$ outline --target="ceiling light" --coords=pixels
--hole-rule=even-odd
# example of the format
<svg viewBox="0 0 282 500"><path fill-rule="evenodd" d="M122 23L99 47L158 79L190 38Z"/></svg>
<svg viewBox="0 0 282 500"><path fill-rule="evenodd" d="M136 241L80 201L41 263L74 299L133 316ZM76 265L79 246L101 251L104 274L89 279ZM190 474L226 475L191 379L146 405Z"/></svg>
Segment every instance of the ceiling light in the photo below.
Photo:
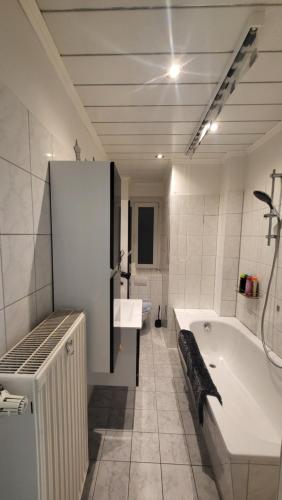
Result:
<svg viewBox="0 0 282 500"><path fill-rule="evenodd" d="M159 159L163 159L164 158L164 154L160 153L159 153L155 155L155 158Z"/></svg>
<svg viewBox="0 0 282 500"><path fill-rule="evenodd" d="M235 89L237 85L248 70L254 63L258 56L257 49L257 37L259 28L263 25L264 19L264 11L256 11L248 21L235 49L231 57L229 65L226 69L222 78L215 90L207 107L201 117L199 126L195 130L191 140L184 153L192 157L207 132L216 132L218 126L215 122L226 102Z"/></svg>
<svg viewBox="0 0 282 500"><path fill-rule="evenodd" d="M46 157L51 158L52 157L52 153L46 153Z"/></svg>
<svg viewBox="0 0 282 500"><path fill-rule="evenodd" d="M169 70L169 73L168 73L171 78L176 79L180 73L180 65L178 64L172 64Z"/></svg>
<svg viewBox="0 0 282 500"><path fill-rule="evenodd" d="M210 127L210 131L213 133L215 133L218 129L218 124L215 122L213 122Z"/></svg>

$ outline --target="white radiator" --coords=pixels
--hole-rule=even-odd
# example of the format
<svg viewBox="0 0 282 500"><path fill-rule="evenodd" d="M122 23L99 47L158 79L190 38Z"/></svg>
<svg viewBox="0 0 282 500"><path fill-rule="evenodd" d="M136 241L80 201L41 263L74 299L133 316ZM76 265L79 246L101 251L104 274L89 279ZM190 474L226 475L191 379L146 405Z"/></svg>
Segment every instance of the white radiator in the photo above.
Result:
<svg viewBox="0 0 282 500"><path fill-rule="evenodd" d="M87 394L85 314L75 312L62 312L53 314L43 322L0 359L0 384L12 394L26 395L29 401L27 411L22 415L0 415L0 500L80 500L88 465Z"/></svg>

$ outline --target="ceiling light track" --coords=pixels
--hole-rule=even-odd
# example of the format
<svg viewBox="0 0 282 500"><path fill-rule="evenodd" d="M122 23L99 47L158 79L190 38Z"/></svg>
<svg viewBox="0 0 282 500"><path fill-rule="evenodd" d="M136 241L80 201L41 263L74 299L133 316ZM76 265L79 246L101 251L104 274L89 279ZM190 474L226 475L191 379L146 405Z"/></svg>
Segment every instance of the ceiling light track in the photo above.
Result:
<svg viewBox="0 0 282 500"><path fill-rule="evenodd" d="M258 29L262 26L264 18L264 11L257 11L252 16L241 35L239 42L233 53L230 64L225 70L223 78L217 87L208 106L201 119L200 125L193 134L192 138L185 151L185 154L192 157L204 138L210 130L223 108L229 97L233 92L242 77L253 64L256 60L258 55L257 50L257 39Z"/></svg>

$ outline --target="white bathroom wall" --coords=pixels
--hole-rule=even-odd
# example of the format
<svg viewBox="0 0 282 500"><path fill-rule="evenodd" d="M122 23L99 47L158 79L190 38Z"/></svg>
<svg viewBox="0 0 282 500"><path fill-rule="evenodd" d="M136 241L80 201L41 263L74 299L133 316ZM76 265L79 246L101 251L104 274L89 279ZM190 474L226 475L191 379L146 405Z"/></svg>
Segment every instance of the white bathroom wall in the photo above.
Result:
<svg viewBox="0 0 282 500"><path fill-rule="evenodd" d="M127 177L121 177L121 228L120 247L123 254L121 265L121 270L127 273L128 269L128 211L129 195L129 191L130 179ZM127 299L128 280L125 278L121 278L121 298Z"/></svg>
<svg viewBox="0 0 282 500"><path fill-rule="evenodd" d="M236 314L239 319L258 336L260 336L260 321L266 288L270 272L274 249L274 240L268 248L265 237L268 229L268 221L262 216L269 211L267 206L254 197L253 191L257 189L271 193L271 183L270 174L275 167L278 172L282 172L282 132L280 132L249 154L247 162L243 211L242 232L239 268L239 273L255 274L258 278L260 287L260 300L249 299L239 295L238 297ZM282 357L282 260L280 251L279 261L275 272L266 319L267 343ZM281 204L279 199L280 191L280 180L276 181L275 203L281 211Z"/></svg>
<svg viewBox="0 0 282 500"><path fill-rule="evenodd" d="M222 168L221 181L221 188L219 212L219 219L217 241L216 274L215 283L215 296L214 307L216 312L222 316L235 316L237 293L236 294L239 263L241 233L243 192L244 179L246 164L244 156L237 155L234 157L228 158Z"/></svg>
<svg viewBox="0 0 282 500"><path fill-rule="evenodd" d="M168 345L174 345L174 325L173 308L214 308L214 298L218 220L219 200L221 173L221 166L216 164L212 165L193 164L189 165L173 165L171 174L169 196L169 247L168 310Z"/></svg>

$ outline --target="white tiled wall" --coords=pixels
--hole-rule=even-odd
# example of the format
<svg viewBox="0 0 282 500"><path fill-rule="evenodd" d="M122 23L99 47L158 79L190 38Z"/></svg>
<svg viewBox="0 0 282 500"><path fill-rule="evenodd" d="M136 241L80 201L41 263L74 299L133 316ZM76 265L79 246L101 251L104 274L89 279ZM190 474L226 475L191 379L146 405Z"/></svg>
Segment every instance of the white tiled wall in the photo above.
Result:
<svg viewBox="0 0 282 500"><path fill-rule="evenodd" d="M213 308L214 302L214 296L218 218L219 198L218 194L206 195L184 195L172 194L170 198L170 252L169 256L168 321L168 328L172 328L173 307L198 308Z"/></svg>
<svg viewBox="0 0 282 500"><path fill-rule="evenodd" d="M276 168L278 172L282 172L281 162L282 148L282 133L280 133L249 155L246 173L243 210L242 231L239 268L239 273L256 274L259 280L260 300L248 299L242 296L238 295L236 316L260 338L261 332L261 315L274 252L274 240L268 247L265 238L268 228L268 221L262 216L269 211L267 206L254 197L253 191L257 189L271 193L271 181L270 176L272 169ZM281 249L279 259L275 271L266 316L265 328L267 343L278 355L282 356L282 257ZM281 211L280 196L280 181L276 181L275 204Z"/></svg>
<svg viewBox="0 0 282 500"><path fill-rule="evenodd" d="M132 275L130 282L130 298L140 299L151 302L152 306L151 315L151 319L153 322L157 318L158 308L159 305L162 306L162 272L155 270L144 270L140 271L137 271L137 273Z"/></svg>
<svg viewBox="0 0 282 500"><path fill-rule="evenodd" d="M50 206L50 191L48 173L48 161L53 159L74 159L72 145L64 147L53 137L4 85L0 85L0 247L0 355L10 348L52 309L52 290Z"/></svg>
<svg viewBox="0 0 282 500"><path fill-rule="evenodd" d="M235 316L237 294L236 293L239 262L241 230L243 193L242 191L226 191L220 196L219 220L217 242L216 272L215 301L215 309L218 314L222 316Z"/></svg>

